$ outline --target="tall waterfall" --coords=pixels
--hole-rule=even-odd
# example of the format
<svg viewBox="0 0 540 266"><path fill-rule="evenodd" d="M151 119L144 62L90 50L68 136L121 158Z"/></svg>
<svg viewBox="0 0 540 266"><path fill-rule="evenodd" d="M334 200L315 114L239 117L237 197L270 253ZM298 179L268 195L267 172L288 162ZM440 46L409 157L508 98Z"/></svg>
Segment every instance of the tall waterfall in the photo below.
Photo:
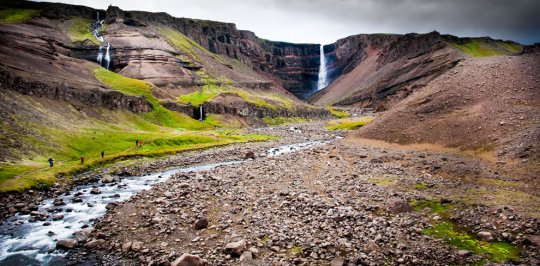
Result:
<svg viewBox="0 0 540 266"><path fill-rule="evenodd" d="M318 78L318 84L317 89L318 91L323 89L324 88L328 85L327 81L327 77L326 60L325 58L323 45L321 45L320 48L320 64Z"/></svg>
<svg viewBox="0 0 540 266"><path fill-rule="evenodd" d="M107 42L106 48L105 46L104 48L105 41L104 37L100 34L100 31L103 26L104 20L100 20L99 16L99 12L97 12L97 16L96 21L92 26L92 33L94 36L101 44L99 48L97 57L97 61L101 66L105 66L108 70L109 68L110 62L111 60L109 52L110 47L110 43ZM106 53L104 56L103 51L105 47L106 49ZM103 58L105 61L104 65L103 63Z"/></svg>

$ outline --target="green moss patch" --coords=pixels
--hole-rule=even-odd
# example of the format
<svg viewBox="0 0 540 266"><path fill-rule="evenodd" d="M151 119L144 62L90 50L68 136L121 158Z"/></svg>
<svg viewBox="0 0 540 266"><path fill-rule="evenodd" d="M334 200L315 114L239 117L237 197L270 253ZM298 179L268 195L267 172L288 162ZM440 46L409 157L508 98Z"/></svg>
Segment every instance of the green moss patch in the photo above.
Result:
<svg viewBox="0 0 540 266"><path fill-rule="evenodd" d="M18 23L26 21L30 19L39 15L41 11L40 10L30 9L23 9L7 8L9 9L1 10L0 13L0 23L8 24L9 23Z"/></svg>
<svg viewBox="0 0 540 266"><path fill-rule="evenodd" d="M372 122L375 119L372 117L362 117L358 118L345 119L333 120L331 121L324 127L330 130L354 130L367 124Z"/></svg>
<svg viewBox="0 0 540 266"><path fill-rule="evenodd" d="M516 54L522 50L522 45L512 42L496 41L498 42L484 42L480 40L473 40L464 44L452 43L448 43L452 46L458 49L464 53L470 56L475 57L483 57L505 55Z"/></svg>
<svg viewBox="0 0 540 266"><path fill-rule="evenodd" d="M332 107L327 107L328 111L333 115L338 118L345 118L350 117L350 114L348 112L341 110L337 110L336 108Z"/></svg>
<svg viewBox="0 0 540 266"><path fill-rule="evenodd" d="M517 260L519 257L519 249L507 242L485 242L480 240L475 236L463 230L460 230L456 225L448 221L447 221L436 224L433 228L428 228L424 229L424 234L443 239L449 244L459 249L468 250L478 254L485 255L490 261L502 263L512 260Z"/></svg>
<svg viewBox="0 0 540 266"><path fill-rule="evenodd" d="M129 95L143 96L153 105L153 110L147 113L141 114L146 120L154 124L162 126L192 130L196 130L211 129L211 127L186 115L168 110L161 105L159 101L151 92L154 85L150 83L141 80L129 78L102 68L96 68L95 71L96 78L113 89L114 89Z"/></svg>
<svg viewBox="0 0 540 266"><path fill-rule="evenodd" d="M68 32L70 37L73 42L83 42L87 40L92 42L97 45L100 45L100 43L91 32L91 28L92 22L91 20L79 17L71 17L70 23Z"/></svg>
<svg viewBox="0 0 540 266"><path fill-rule="evenodd" d="M292 108L294 105L293 101L285 97L269 94L255 94L246 90L234 87L232 81L224 78L214 78L203 72L199 71L198 73L204 85L200 89L200 90L189 94L178 97L178 101L190 104L195 107L202 105L203 103L211 100L218 95L227 93L236 95L246 101L256 105L258 107L263 107L275 110L279 107L286 108Z"/></svg>
<svg viewBox="0 0 540 266"><path fill-rule="evenodd" d="M454 205L450 203L446 203L444 204L437 200L414 200L414 199L410 201L410 204L413 210L417 211L421 211L427 208L429 208L431 213L441 214L454 207Z"/></svg>
<svg viewBox="0 0 540 266"><path fill-rule="evenodd" d="M419 183L415 184L414 188L418 190L422 190L427 188L427 185L422 183Z"/></svg>
<svg viewBox="0 0 540 266"><path fill-rule="evenodd" d="M174 47L179 50L185 55L191 57L195 61L201 61L198 54L197 50L211 57L215 60L222 64L225 64L220 57L216 54L212 53L202 46L193 40L189 38L182 33L177 31L170 28L162 27L159 30L160 34Z"/></svg>
<svg viewBox="0 0 540 266"><path fill-rule="evenodd" d="M279 125L286 124L299 123L303 123L307 121L305 118L299 117L273 117L275 118L268 117L264 117L263 120L267 125Z"/></svg>

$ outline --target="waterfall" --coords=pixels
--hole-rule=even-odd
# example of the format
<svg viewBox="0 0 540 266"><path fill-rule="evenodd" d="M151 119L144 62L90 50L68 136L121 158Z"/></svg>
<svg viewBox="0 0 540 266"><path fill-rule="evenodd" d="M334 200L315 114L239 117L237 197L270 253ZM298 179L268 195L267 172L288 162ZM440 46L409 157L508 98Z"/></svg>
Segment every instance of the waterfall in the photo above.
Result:
<svg viewBox="0 0 540 266"><path fill-rule="evenodd" d="M110 48L110 43L107 43L106 52L105 58L106 64L106 68L109 69L110 61L110 56L109 52Z"/></svg>
<svg viewBox="0 0 540 266"><path fill-rule="evenodd" d="M320 45L320 63L318 79L317 91L321 90L324 88L328 85L327 80L326 60L325 58L323 45Z"/></svg>
<svg viewBox="0 0 540 266"><path fill-rule="evenodd" d="M103 52L105 41L104 37L100 35L100 31L104 24L105 20L100 20L99 13L98 11L96 17L96 22L93 23L92 28L92 33L93 35L101 44L99 48L97 57L97 61L102 67L103 65L103 59L105 59L105 66L108 70L109 68L111 59L110 54L110 43L107 42L106 51L104 56Z"/></svg>
<svg viewBox="0 0 540 266"><path fill-rule="evenodd" d="M201 121L202 123L203 119L203 107L204 106L200 105L199 110L199 121Z"/></svg>

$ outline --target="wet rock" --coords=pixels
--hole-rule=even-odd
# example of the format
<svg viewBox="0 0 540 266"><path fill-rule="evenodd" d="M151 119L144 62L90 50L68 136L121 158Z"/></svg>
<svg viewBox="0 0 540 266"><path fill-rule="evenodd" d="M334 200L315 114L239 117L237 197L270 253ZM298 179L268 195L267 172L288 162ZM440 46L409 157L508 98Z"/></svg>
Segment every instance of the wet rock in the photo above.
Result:
<svg viewBox="0 0 540 266"><path fill-rule="evenodd" d="M90 194L95 194L93 195L101 194L101 192L99 188L95 187L91 189Z"/></svg>
<svg viewBox="0 0 540 266"><path fill-rule="evenodd" d="M75 238L77 242L86 242L88 240L88 236L83 232L81 231L77 231L75 234Z"/></svg>
<svg viewBox="0 0 540 266"><path fill-rule="evenodd" d="M199 230L207 228L209 224L209 222L207 218L202 218L200 219L195 223L194 228L195 230Z"/></svg>
<svg viewBox="0 0 540 266"><path fill-rule="evenodd" d="M76 240L74 239L61 239L63 240L58 240L56 243L56 248L65 249L73 249L73 248L77 247L78 244Z"/></svg>
<svg viewBox="0 0 540 266"><path fill-rule="evenodd" d="M104 174L101 179L102 183L110 183L115 182L114 179L114 177L112 175L108 174Z"/></svg>
<svg viewBox="0 0 540 266"><path fill-rule="evenodd" d="M482 240L488 242L493 241L493 237L491 233L486 231L482 231L477 234L477 236Z"/></svg>
<svg viewBox="0 0 540 266"><path fill-rule="evenodd" d="M53 201L53 205L56 206L60 206L65 205L65 203L63 199L61 198L57 198Z"/></svg>
<svg viewBox="0 0 540 266"><path fill-rule="evenodd" d="M83 199L78 197L74 197L72 200L73 203L82 203L83 201Z"/></svg>
<svg viewBox="0 0 540 266"><path fill-rule="evenodd" d="M207 264L206 260L203 259L198 256L189 254L185 253L171 263L171 266L203 266Z"/></svg>
<svg viewBox="0 0 540 266"><path fill-rule="evenodd" d="M235 256L241 256L243 252L247 250L247 244L245 240L239 240L241 241L233 242L226 244L224 251L225 254L227 254Z"/></svg>
<svg viewBox="0 0 540 266"><path fill-rule="evenodd" d="M52 217L53 222L54 221L58 221L64 219L64 215L59 214Z"/></svg>
<svg viewBox="0 0 540 266"><path fill-rule="evenodd" d="M26 204L22 203L18 203L14 205L15 209L19 209L18 210L23 208L26 207Z"/></svg>

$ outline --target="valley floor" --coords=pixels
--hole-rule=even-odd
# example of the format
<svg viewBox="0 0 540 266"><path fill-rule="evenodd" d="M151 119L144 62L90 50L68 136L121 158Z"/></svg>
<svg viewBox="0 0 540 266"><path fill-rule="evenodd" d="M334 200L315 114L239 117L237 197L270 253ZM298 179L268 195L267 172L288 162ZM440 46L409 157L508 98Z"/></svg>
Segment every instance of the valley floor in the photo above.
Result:
<svg viewBox="0 0 540 266"><path fill-rule="evenodd" d="M540 196L536 186L525 178L502 174L502 166L464 153L377 145L355 139L336 139L336 135L346 133L325 130L322 123L309 123L301 125L256 129L257 133L277 135L283 139L262 143L251 143L180 155L161 160L107 171L122 171L153 172L168 167L241 159L253 152L255 158L236 165L221 166L208 171L176 174L168 180L121 203L109 206L107 214L97 221L85 249L74 249L69 256L70 264L89 262L107 265L167 265L185 253L197 255L212 265L287 265L296 264L369 265L392 264L434 265L486 263L538 264L540 257L538 251L540 228ZM298 143L312 140L336 140L330 143L278 156L268 156L267 149L286 143ZM226 244L237 242L236 249L226 249Z"/></svg>

